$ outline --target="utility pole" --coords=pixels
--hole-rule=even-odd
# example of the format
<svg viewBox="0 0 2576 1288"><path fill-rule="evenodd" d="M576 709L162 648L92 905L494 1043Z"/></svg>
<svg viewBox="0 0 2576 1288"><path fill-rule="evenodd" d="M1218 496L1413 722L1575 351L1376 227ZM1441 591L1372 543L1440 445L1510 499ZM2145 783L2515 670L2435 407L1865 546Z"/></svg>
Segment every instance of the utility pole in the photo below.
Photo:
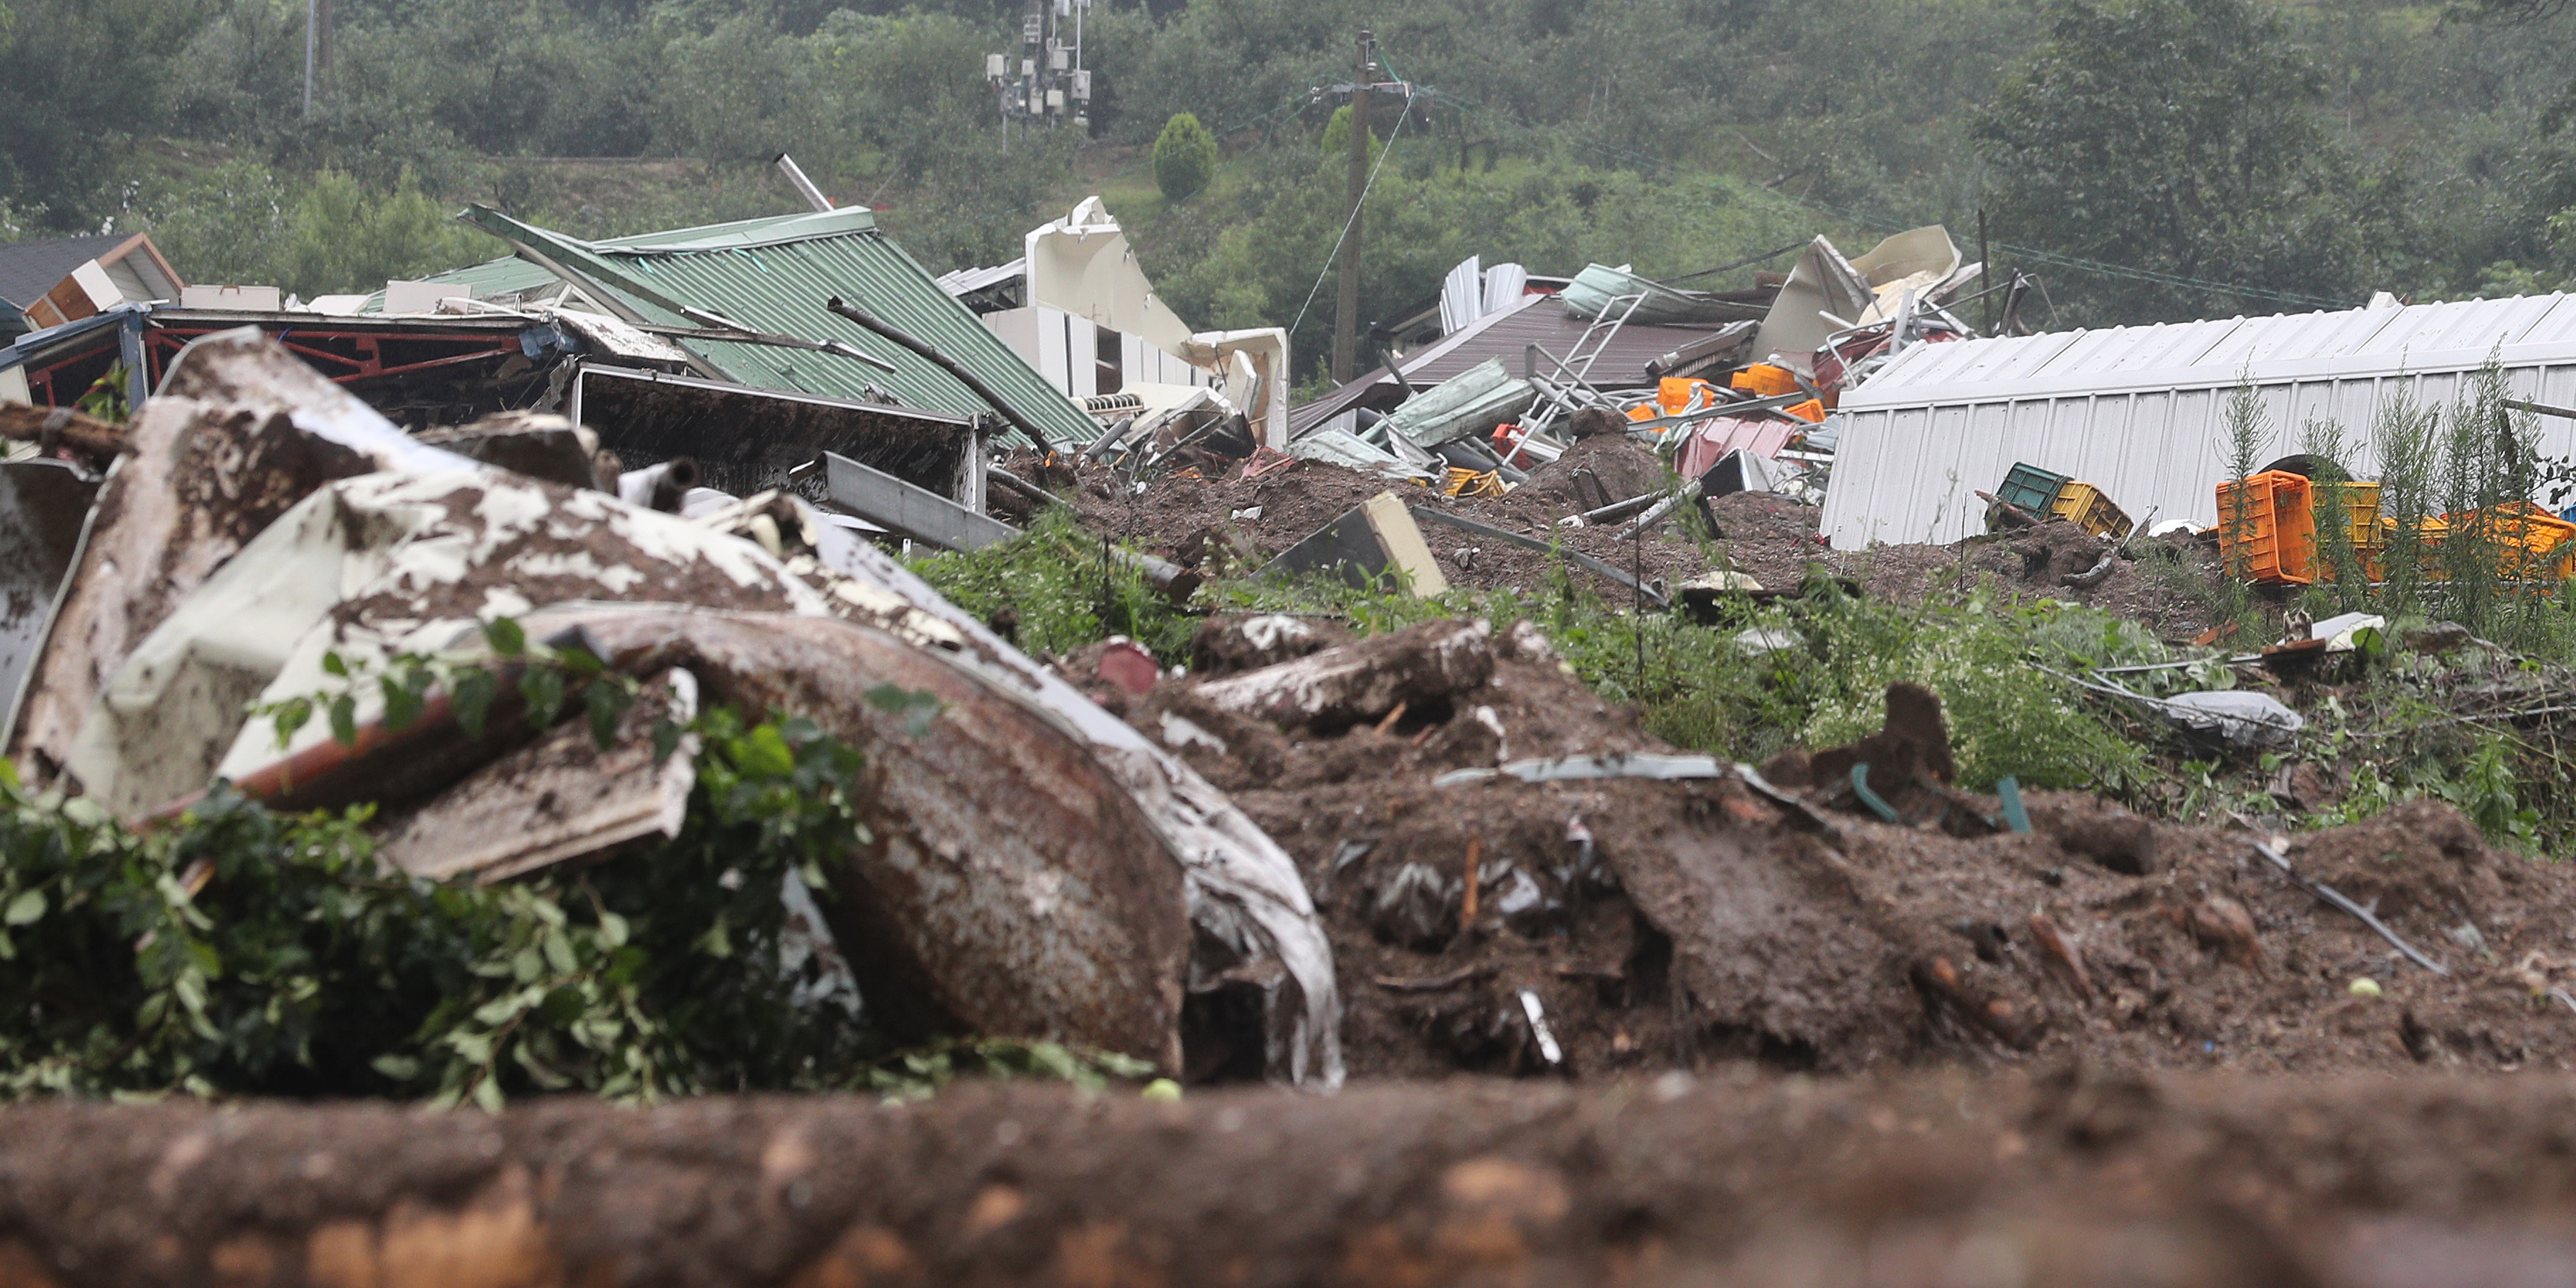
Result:
<svg viewBox="0 0 2576 1288"><path fill-rule="evenodd" d="M312 117L317 77L327 83L333 52L333 0L306 0L307 22L302 108L302 116L308 120Z"/></svg>
<svg viewBox="0 0 2576 1288"><path fill-rule="evenodd" d="M1373 35L1365 29L1358 34L1355 79L1352 92L1347 190L1349 205L1348 228L1341 257L1336 321L1331 358L1331 377L1338 384L1354 377L1354 361L1358 328L1360 259L1363 242L1362 203L1368 179L1368 148L1370 140L1370 88L1377 74Z"/></svg>

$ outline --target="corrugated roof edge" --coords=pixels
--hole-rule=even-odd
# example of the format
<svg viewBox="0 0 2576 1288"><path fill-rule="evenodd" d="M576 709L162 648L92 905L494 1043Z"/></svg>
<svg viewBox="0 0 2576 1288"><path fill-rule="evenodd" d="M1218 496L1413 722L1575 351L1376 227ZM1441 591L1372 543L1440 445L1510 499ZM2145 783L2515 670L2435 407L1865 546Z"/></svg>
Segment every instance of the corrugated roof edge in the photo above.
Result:
<svg viewBox="0 0 2576 1288"><path fill-rule="evenodd" d="M1856 411L2074 394L2228 388L2249 377L2253 382L2327 379L2371 372L2435 373L2473 370L2493 358L2507 365L2553 356L2576 344L2576 328L2543 337L2531 333L2561 302L2576 302L2576 295L2555 294L2409 305L2396 309L2323 311L1993 337L1918 346L1842 399L1840 410ZM2284 358L2253 357L2234 363L2194 360L2236 344L2276 347L2259 334L2344 326L2363 313L2376 316L2378 325L2345 337L2341 352ZM2418 349L2406 344L2392 350L2372 346L2371 340L2393 333L2414 337L2417 323L2444 314L2491 313L2514 329L2476 342ZM2204 341L2190 359L2133 368L2102 365L2157 344L2175 342L2197 328ZM1999 368L2029 354L2038 357L2029 369L1983 377L1969 375L1968 368ZM2064 372L2049 369L2062 355L2080 349L2087 360ZM2465 328L2455 322L2434 339L2449 340Z"/></svg>

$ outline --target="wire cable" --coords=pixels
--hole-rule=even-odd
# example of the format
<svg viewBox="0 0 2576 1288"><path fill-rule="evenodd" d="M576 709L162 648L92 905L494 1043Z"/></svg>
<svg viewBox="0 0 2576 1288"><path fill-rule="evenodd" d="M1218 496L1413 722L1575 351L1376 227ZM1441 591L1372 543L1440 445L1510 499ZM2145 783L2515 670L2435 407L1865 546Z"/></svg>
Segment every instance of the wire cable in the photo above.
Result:
<svg viewBox="0 0 2576 1288"><path fill-rule="evenodd" d="M1359 217L1377 176L1394 150L1394 144L1409 119L1413 93L1409 90L1405 98L1406 110L1402 113L1367 177L1358 200L1354 202L1350 214L1325 263L1289 331L1293 335L1311 307L1325 277L1330 275L1343 247ZM1363 130L1368 126L1353 113L1352 129Z"/></svg>

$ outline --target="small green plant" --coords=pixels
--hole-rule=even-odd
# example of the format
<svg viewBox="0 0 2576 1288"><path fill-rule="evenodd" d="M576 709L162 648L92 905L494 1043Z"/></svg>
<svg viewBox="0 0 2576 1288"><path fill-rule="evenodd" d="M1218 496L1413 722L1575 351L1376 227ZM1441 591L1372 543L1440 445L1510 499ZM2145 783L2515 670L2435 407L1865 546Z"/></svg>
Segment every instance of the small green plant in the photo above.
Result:
<svg viewBox="0 0 2576 1288"><path fill-rule="evenodd" d="M2328 418L2308 420L2302 427L2302 452L2310 458L2312 510L2319 567L2323 577L2320 587L2332 612L2360 609L2367 597L2369 579L2353 537L2348 486L2353 479L2344 463L2350 455L2340 422Z"/></svg>
<svg viewBox="0 0 2576 1288"><path fill-rule="evenodd" d="M75 400L74 410L104 421L122 423L130 417L129 391L130 371L122 361L113 364Z"/></svg>
<svg viewBox="0 0 2576 1288"><path fill-rule="evenodd" d="M555 867L500 885L442 884L384 869L367 830L373 807L298 815L276 814L222 783L170 825L131 832L86 799L28 793L0 760L0 1096L35 1093L343 1096L393 1095L496 1108L509 1096L563 1090L630 1099L750 1089L863 1090L918 1096L958 1073L1053 1077L1089 1084L1146 1073L1138 1062L1040 1043L976 1040L911 1052L891 1050L845 993L834 998L810 953L790 952L785 896L793 884L829 901L838 860L867 836L850 789L862 768L860 756L804 718L780 713L755 721L721 706L653 730L661 755L694 738L696 778L681 835L647 851L589 867ZM284 737L318 711L349 738L355 694L376 685L392 722L419 716L421 692L436 686L464 707L483 675L478 723L499 681L465 660L402 657L377 676L335 665L343 689L267 710ZM636 696L632 684L577 649L545 649L503 620L485 629L498 664L523 667L520 694L541 723L577 702L604 739L619 723L592 695ZM868 700L919 724L937 713L937 699L883 685Z"/></svg>
<svg viewBox="0 0 2576 1288"><path fill-rule="evenodd" d="M1178 204L1202 191L1213 178L1220 157L1218 144L1213 134L1190 112L1174 113L1161 132L1152 150L1153 172L1158 189L1167 200Z"/></svg>

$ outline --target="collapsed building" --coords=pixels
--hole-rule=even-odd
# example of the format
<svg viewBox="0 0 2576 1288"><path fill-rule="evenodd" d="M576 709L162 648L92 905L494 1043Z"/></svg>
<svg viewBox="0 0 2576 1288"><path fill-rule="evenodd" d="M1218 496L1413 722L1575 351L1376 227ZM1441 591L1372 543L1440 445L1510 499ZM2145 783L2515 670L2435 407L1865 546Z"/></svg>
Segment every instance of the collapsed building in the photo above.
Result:
<svg viewBox="0 0 2576 1288"><path fill-rule="evenodd" d="M1067 502L1175 600L1219 571L1402 573L1416 595L1459 581L1525 585L1563 559L1640 613L1779 591L1652 533L1686 504L1740 492L1829 517L1950 469L1987 472L2050 447L1907 429L1896 410L1925 392L1984 386L1997 425L2023 425L2049 390L2003 398L1978 372L2028 373L2121 336L1979 337L1962 315L1981 272L1938 227L1903 232L1856 258L1814 238L1789 271L1710 291L1597 264L1564 278L1470 260L1384 337L1382 367L1292 409L1284 334L1193 332L1159 300L1115 222L1092 201L1032 232L1017 263L934 279L856 209L586 241L478 207L464 216L511 253L365 297L271 303L240 287L177 301L123 299L21 337L0 356L34 407L2 408L9 614L0 638L0 742L31 783L81 791L122 819L163 816L220 778L284 809L380 800L380 852L415 877L501 881L673 833L689 764L585 746L569 727L470 736L451 722L406 735L361 706L353 746L315 725L281 747L243 713L315 687L327 668L474 645L475 623L505 615L631 672L666 710L715 703L804 710L893 768L872 781L870 829L890 840L832 875L871 895L834 914L858 993L910 1033L957 1031L1079 1042L1179 1074L1338 1082L1345 1031L1367 1035L1372 1070L1650 1068L1667 1046L1782 1043L1823 1067L1862 1068L1979 1034L2014 1051L2093 1040L2049 1023L2049 961L2013 959L1963 985L1939 925L1881 913L1861 886L1783 893L1776 925L1711 922L1709 890L1812 862L1811 848L1905 851L1930 817L1962 843L1941 860L1981 873L1940 916L1999 917L2022 849L2141 830L2070 804L2008 826L2016 808L1954 789L1938 717L1823 756L1828 770L1676 756L1574 683L1548 641L1523 622L1442 622L1364 641L1296 617L1211 618L1183 672L1126 641L1041 659L929 588L886 548L972 549L1009 539L1034 507ZM2435 380L2540 354L2555 303L2415 315L2448 346ZM2188 365L2295 383L2312 355L2275 355L2256 324L2204 324ZM864 698L883 676L960 713L927 738L898 733ZM1767 984L1742 969L1827 925L1866 924ZM1911 756L1868 829L1846 760ZM2391 310L2328 325L2354 351L2411 353ZM133 419L121 425L64 410L115 371ZM2123 849L2076 889L2178 880ZM2140 915L2096 964L2167 953L2162 923ZM2441 319L2491 315L2535 340L2503 349ZM1803 576L1815 528L1792 518L1780 578ZM2086 455L2067 465L2148 497L2154 488ZM2191 871L2216 871L2231 851L2195 838ZM1453 974L1409 975L1425 952L1456 958ZM2457 844L2438 863L2488 861Z"/></svg>

